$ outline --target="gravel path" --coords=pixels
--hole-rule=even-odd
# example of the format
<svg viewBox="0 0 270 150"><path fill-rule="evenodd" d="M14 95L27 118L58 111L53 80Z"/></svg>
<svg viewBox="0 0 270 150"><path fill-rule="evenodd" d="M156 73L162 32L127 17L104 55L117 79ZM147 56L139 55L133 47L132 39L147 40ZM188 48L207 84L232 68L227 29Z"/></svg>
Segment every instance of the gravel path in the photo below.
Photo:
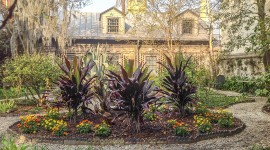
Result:
<svg viewBox="0 0 270 150"><path fill-rule="evenodd" d="M93 146L92 149L103 150L158 150L156 149L165 150L177 150L182 149L189 150L200 149L204 150L206 149L215 150L219 149L230 150L245 150L251 148L253 144L260 144L264 146L270 146L270 116L260 111L262 107L266 102L266 98L256 98L256 102L252 103L243 103L234 105L228 108L229 111L233 112L235 116L239 118L246 123L246 129L239 134L229 137L223 138L219 138L197 142L198 143L175 145L176 144L166 145L129 145L121 146L123 145L107 146ZM71 146L51 144L37 144L40 146L44 146L50 150L54 150L56 149L60 150L73 149L88 149L90 146ZM0 117L0 130L1 128L0 134L4 133L8 126L19 119L15 117L11 118L11 117L6 118Z"/></svg>

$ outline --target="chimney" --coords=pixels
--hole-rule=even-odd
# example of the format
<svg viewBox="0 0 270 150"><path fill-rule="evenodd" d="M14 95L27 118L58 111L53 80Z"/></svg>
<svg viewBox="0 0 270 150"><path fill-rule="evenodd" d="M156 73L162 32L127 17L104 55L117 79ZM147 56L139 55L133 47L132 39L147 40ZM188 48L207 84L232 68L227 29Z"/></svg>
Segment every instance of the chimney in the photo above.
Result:
<svg viewBox="0 0 270 150"><path fill-rule="evenodd" d="M144 13L146 11L147 7L147 0L128 0L128 11L132 13L133 14L137 14ZM153 0L151 0L152 3Z"/></svg>
<svg viewBox="0 0 270 150"><path fill-rule="evenodd" d="M2 4L7 7L7 8L11 6L11 0L2 0Z"/></svg>
<svg viewBox="0 0 270 150"><path fill-rule="evenodd" d="M208 15L209 1L207 0L200 0L200 18L205 21L210 21L208 19Z"/></svg>

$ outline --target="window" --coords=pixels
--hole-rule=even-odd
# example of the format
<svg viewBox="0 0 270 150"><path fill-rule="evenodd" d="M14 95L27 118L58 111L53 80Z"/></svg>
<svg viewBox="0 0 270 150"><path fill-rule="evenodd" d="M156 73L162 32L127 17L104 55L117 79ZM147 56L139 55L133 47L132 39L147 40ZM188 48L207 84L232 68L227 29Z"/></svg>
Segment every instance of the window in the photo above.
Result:
<svg viewBox="0 0 270 150"><path fill-rule="evenodd" d="M117 33L119 29L119 19L117 18L108 18L108 33Z"/></svg>
<svg viewBox="0 0 270 150"><path fill-rule="evenodd" d="M157 56L146 56L145 58L146 62L146 66L150 69L148 70L153 70L153 72L157 71L157 67L156 69L157 65Z"/></svg>
<svg viewBox="0 0 270 150"><path fill-rule="evenodd" d="M183 21L182 27L183 25L182 32L184 34L192 34L193 24L194 23L190 20L187 20Z"/></svg>

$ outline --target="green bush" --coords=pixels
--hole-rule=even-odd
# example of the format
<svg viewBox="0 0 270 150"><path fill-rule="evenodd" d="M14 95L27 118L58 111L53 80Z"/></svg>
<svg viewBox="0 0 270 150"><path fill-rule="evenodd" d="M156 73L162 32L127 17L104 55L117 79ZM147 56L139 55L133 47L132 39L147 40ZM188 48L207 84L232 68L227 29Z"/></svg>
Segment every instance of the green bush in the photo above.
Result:
<svg viewBox="0 0 270 150"><path fill-rule="evenodd" d="M94 130L95 131L95 135L102 137L106 137L110 135L111 131L110 130L110 126L103 121L101 124L99 124L95 125Z"/></svg>
<svg viewBox="0 0 270 150"><path fill-rule="evenodd" d="M189 134L190 133L190 129L186 126L178 126L174 128L174 131L175 135L180 136L185 136Z"/></svg>
<svg viewBox="0 0 270 150"><path fill-rule="evenodd" d="M57 65L56 65L54 57L49 55L44 55L34 54L32 55L24 55L13 58L5 61L5 63L3 66L3 76L4 74L3 82L11 83L13 86L20 87L22 86L26 88L28 93L32 94L33 100L34 98L35 93L40 98L41 98L42 88L43 90L46 86L50 86L51 83L55 81L59 76L60 71Z"/></svg>
<svg viewBox="0 0 270 150"><path fill-rule="evenodd" d="M255 90L260 88L256 85L255 79L253 78L238 76L233 76L235 77L230 77L225 79L225 82L222 87L223 90L227 90L239 92L252 93L253 95ZM238 82L240 81L249 81L244 83L242 82Z"/></svg>
<svg viewBox="0 0 270 150"><path fill-rule="evenodd" d="M88 120L84 120L82 121L77 125L76 126L78 133L83 134L85 134L91 132L93 127L93 122L92 122Z"/></svg>
<svg viewBox="0 0 270 150"><path fill-rule="evenodd" d="M60 114L58 109L55 109L51 108L48 112L47 110L45 117L49 119L59 120L61 118L61 114Z"/></svg>
<svg viewBox="0 0 270 150"><path fill-rule="evenodd" d="M8 100L0 102L0 113L8 113L16 109L16 105L14 100Z"/></svg>
<svg viewBox="0 0 270 150"><path fill-rule="evenodd" d="M205 117L201 116L199 116L195 115L194 117L195 125L200 132L203 133L210 132L212 129L211 123L209 119Z"/></svg>
<svg viewBox="0 0 270 150"><path fill-rule="evenodd" d="M16 98L24 96L25 92L26 89L23 87L19 88L13 87L9 88L6 88L0 89L0 99L5 99Z"/></svg>
<svg viewBox="0 0 270 150"><path fill-rule="evenodd" d="M198 114L202 114L203 115L209 112L210 112L208 108L200 102L199 101L195 108L195 113Z"/></svg>
<svg viewBox="0 0 270 150"><path fill-rule="evenodd" d="M239 92L249 93L254 94L258 96L268 96L270 93L270 73L269 71L265 73L255 78L255 77L250 78L248 77L237 76L226 78L225 81L224 85L222 87L223 90L229 90ZM238 81L248 81L244 83Z"/></svg>
<svg viewBox="0 0 270 150"><path fill-rule="evenodd" d="M217 112L222 115L221 116L219 120L218 121L218 125L224 128L228 127L232 127L234 125L234 121L233 114L225 111Z"/></svg>

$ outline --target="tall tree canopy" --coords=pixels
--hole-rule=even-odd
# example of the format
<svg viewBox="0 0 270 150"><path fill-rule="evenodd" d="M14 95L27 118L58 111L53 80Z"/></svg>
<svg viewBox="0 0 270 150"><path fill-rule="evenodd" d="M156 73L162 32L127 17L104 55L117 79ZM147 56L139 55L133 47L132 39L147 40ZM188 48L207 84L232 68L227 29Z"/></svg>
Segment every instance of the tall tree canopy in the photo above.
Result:
<svg viewBox="0 0 270 150"><path fill-rule="evenodd" d="M246 0L236 0L232 1L230 0L226 0L222 2L220 14L222 28L225 32L227 38L224 44L225 48L225 51L230 52L244 47L247 52L255 52L260 54L263 56L263 60L266 70L270 63L270 12L269 7L266 0L252 0L254 1Z"/></svg>
<svg viewBox="0 0 270 150"><path fill-rule="evenodd" d="M81 8L88 4L92 1L86 0L32 0L19 0L14 9L12 20L13 26L13 30L10 45L11 45L12 55L16 56L18 52L18 47L19 43L21 44L24 52L27 53L39 52L43 46L50 46L53 39L58 46L59 51L63 50L68 41L68 27L69 23L73 10ZM42 43L42 45L38 44Z"/></svg>

